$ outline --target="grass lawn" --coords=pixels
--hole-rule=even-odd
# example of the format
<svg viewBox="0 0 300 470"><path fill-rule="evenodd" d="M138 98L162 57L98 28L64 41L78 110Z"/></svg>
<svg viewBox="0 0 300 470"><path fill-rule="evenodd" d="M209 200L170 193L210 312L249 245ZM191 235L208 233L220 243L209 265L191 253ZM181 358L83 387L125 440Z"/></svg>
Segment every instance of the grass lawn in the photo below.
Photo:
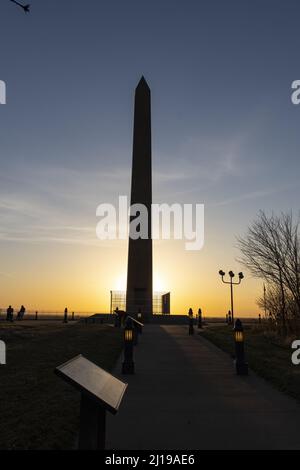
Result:
<svg viewBox="0 0 300 470"><path fill-rule="evenodd" d="M249 367L259 375L269 381L278 389L300 400L300 366L293 365L291 361L292 350L288 341L286 344L281 343L274 337L265 332L262 326L252 326L248 325L244 328L245 332L245 352ZM213 326L205 329L201 334L217 346L234 357L234 345L232 327L226 326Z"/></svg>
<svg viewBox="0 0 300 470"><path fill-rule="evenodd" d="M107 325L72 323L65 324L53 321L25 321L12 324L0 323L0 339L6 342L7 350L7 364L0 367L0 449L71 449L75 447L79 421L79 413L80 393L54 374L55 367L79 354L83 354L89 359L109 371L115 363L122 349L122 339L120 330Z"/></svg>

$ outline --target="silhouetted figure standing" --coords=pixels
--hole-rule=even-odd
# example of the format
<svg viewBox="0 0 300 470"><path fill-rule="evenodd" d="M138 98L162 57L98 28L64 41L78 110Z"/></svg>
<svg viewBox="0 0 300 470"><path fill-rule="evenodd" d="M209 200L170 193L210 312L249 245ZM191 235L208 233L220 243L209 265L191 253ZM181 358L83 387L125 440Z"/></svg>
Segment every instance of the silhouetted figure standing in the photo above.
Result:
<svg viewBox="0 0 300 470"><path fill-rule="evenodd" d="M232 321L232 317L230 309L228 312L228 324L231 325Z"/></svg>
<svg viewBox="0 0 300 470"><path fill-rule="evenodd" d="M117 306L114 312L115 316L115 327L121 327L121 318L120 314L119 309Z"/></svg>
<svg viewBox="0 0 300 470"><path fill-rule="evenodd" d="M35 320L38 320L38 311L36 311L35 314Z"/></svg>
<svg viewBox="0 0 300 470"><path fill-rule="evenodd" d="M260 325L261 323L261 314L258 315L258 321Z"/></svg>
<svg viewBox="0 0 300 470"><path fill-rule="evenodd" d="M19 320L23 320L25 312L26 312L26 310L24 306L25 305L22 305L17 315L17 319Z"/></svg>
<svg viewBox="0 0 300 470"><path fill-rule="evenodd" d="M63 323L68 323L68 310L69 309L65 308L64 313L64 318Z"/></svg>
<svg viewBox="0 0 300 470"><path fill-rule="evenodd" d="M12 305L10 305L7 310L7 316L6 320L12 322L13 322L13 317L14 309L10 306Z"/></svg>

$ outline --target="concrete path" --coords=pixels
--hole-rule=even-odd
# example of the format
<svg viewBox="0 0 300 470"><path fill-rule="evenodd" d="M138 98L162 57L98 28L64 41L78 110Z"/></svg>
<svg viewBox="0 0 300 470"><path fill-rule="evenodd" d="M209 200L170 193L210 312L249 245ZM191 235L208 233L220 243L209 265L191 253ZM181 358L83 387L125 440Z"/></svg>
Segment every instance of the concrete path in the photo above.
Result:
<svg viewBox="0 0 300 470"><path fill-rule="evenodd" d="M187 327L147 325L135 351L136 374L132 376L120 376L122 357L116 367L114 373L129 384L128 388L119 412L116 416L108 415L107 432L107 449L180 449L300 449L300 406L297 402L275 390L267 383L251 372L248 377L236 376L231 358L199 335L188 337Z"/></svg>

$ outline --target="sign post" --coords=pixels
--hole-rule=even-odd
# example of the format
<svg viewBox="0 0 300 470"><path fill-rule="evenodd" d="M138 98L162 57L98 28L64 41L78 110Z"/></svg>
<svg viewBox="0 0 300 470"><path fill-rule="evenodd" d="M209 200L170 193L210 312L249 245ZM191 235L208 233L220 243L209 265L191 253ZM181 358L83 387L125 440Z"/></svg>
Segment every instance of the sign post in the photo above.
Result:
<svg viewBox="0 0 300 470"><path fill-rule="evenodd" d="M127 386L128 385L118 379L81 355L79 355L55 369L55 373L73 386L81 392L80 417L79 442L78 446L80 450L105 450L106 421L106 411L116 414L118 410Z"/></svg>

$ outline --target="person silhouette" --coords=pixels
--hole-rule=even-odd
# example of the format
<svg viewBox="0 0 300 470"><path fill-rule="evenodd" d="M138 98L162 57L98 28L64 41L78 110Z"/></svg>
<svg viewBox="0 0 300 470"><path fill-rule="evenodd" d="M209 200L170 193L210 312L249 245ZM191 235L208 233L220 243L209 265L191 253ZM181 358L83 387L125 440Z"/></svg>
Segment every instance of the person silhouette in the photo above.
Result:
<svg viewBox="0 0 300 470"><path fill-rule="evenodd" d="M17 319L20 320L22 320L26 311L25 307L23 306L25 305L22 305L17 315Z"/></svg>
<svg viewBox="0 0 300 470"><path fill-rule="evenodd" d="M13 322L13 316L14 310L10 304L7 310L7 321L9 321Z"/></svg>
<svg viewBox="0 0 300 470"><path fill-rule="evenodd" d="M21 307L21 317L22 321L26 312L26 310L23 304Z"/></svg>
<svg viewBox="0 0 300 470"><path fill-rule="evenodd" d="M121 327L121 319L119 309L117 306L114 312L115 316L115 327Z"/></svg>

